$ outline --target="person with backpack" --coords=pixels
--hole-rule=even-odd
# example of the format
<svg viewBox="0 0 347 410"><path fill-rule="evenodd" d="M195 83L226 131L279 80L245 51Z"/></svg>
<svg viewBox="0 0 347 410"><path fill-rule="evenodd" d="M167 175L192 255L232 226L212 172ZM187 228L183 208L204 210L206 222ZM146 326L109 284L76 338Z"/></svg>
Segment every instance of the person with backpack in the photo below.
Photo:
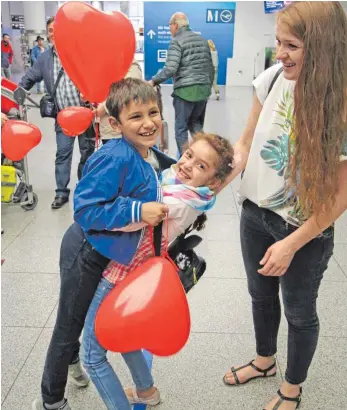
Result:
<svg viewBox="0 0 347 410"><path fill-rule="evenodd" d="M228 182L245 169L239 192L242 204L241 225L241 246L252 303L257 355L250 363L234 366L222 379L227 386L238 386L260 377L264 380L276 374L277 337L280 323L281 312L279 289L282 290L284 313L288 323L288 354L284 380L274 398L265 406L264 410L294 410L300 406L303 385L318 343L319 325L316 304L320 284L334 249L334 223L347 208L347 19L340 2L294 2L278 13L276 26L277 56L283 72L279 72L279 65L271 67L254 80L255 92L253 106L243 135L234 146L234 170Z"/></svg>
<svg viewBox="0 0 347 410"><path fill-rule="evenodd" d="M154 382L144 356L141 350L124 353L122 355L131 373L135 386L124 390L115 371L107 359L107 352L98 341L95 329L96 314L103 301L112 290L116 286L149 258L153 255L152 231L147 222L135 222L112 230L120 232L142 232L142 238L130 263L125 265L113 259L105 269L88 311L86 318L82 344L83 348L82 359L85 368L103 400L108 410L131 410L131 404L156 405L160 403L160 394L158 389L154 386ZM197 216L210 209L215 205L216 199L214 189L222 183L231 171L231 164L233 157L233 151L230 142L226 139L214 134L199 133L194 136L194 140L186 150L178 162L162 172L160 188L162 192L162 203L168 208L168 215L163 224L163 234L162 245L166 241L170 242L180 235L196 220ZM116 114L114 99L111 92L106 104L111 116ZM126 129L119 123L120 127L124 129L123 138L129 138L124 132ZM151 161L153 168L157 169L155 161ZM87 173L84 178L89 178Z"/></svg>

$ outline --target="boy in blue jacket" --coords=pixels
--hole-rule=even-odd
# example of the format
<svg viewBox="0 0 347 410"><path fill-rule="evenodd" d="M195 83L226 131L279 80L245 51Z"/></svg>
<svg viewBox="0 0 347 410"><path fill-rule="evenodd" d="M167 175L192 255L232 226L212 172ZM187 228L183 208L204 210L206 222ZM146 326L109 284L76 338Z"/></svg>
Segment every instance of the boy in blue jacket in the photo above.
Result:
<svg viewBox="0 0 347 410"><path fill-rule="evenodd" d="M88 309L104 270L110 259L126 265L132 260L143 234L142 230L128 233L113 230L133 223L142 221L154 226L160 223L165 217L168 211L167 205L162 204L161 189L159 182L161 171L171 166L175 161L153 148L161 131L162 123L155 90L149 85L139 80L129 78L112 85L106 106L110 114L110 122L116 131L123 134L123 138L112 140L89 158L84 168L82 178L76 188L74 202L74 216L75 222L66 232L61 245L60 264L61 286L57 318L47 355L41 387L42 391L42 399L35 400L32 406L33 410L56 409L71 410L64 395L68 374L76 385L83 387L90 381L80 365L79 356L79 339Z"/></svg>

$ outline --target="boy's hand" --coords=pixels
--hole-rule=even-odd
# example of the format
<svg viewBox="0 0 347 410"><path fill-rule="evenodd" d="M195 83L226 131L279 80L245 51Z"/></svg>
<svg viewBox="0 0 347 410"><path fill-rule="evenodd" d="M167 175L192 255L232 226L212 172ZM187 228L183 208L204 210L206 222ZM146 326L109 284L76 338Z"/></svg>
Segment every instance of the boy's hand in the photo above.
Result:
<svg viewBox="0 0 347 410"><path fill-rule="evenodd" d="M166 215L169 211L169 210L168 206L157 202L151 202L147 203L142 204L142 220L146 223L152 226L155 226L159 224L166 216Z"/></svg>

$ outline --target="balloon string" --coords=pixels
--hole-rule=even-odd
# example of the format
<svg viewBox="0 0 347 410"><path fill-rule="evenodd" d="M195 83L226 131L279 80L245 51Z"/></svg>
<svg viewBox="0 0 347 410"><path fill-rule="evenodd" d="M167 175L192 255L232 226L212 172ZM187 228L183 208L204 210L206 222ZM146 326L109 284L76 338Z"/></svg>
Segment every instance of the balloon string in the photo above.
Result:
<svg viewBox="0 0 347 410"><path fill-rule="evenodd" d="M95 146L97 150L99 147L99 122L96 121L97 119L97 113L95 112Z"/></svg>
<svg viewBox="0 0 347 410"><path fill-rule="evenodd" d="M168 239L169 233L169 225L168 216L167 214L164 220L164 224L166 221L166 236L165 240L164 253L165 256L168 256L168 249L169 243Z"/></svg>

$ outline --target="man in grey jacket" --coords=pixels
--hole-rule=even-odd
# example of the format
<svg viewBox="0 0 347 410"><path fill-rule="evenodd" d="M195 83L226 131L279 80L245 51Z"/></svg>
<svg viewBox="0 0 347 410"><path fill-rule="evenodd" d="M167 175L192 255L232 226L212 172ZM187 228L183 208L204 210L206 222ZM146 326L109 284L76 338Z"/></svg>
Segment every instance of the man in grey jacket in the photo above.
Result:
<svg viewBox="0 0 347 410"><path fill-rule="evenodd" d="M151 80L152 85L158 85L173 77L174 92L173 93L173 103L175 111L175 136L179 152L181 155L188 140L188 129L191 135L197 132L202 131L203 127L207 101L211 93L211 88L214 76L214 70L209 46L207 41L200 35L192 31L189 26L189 21L186 15L180 12L176 12L170 19L170 30L173 38L169 47L165 67L156 75Z"/></svg>

